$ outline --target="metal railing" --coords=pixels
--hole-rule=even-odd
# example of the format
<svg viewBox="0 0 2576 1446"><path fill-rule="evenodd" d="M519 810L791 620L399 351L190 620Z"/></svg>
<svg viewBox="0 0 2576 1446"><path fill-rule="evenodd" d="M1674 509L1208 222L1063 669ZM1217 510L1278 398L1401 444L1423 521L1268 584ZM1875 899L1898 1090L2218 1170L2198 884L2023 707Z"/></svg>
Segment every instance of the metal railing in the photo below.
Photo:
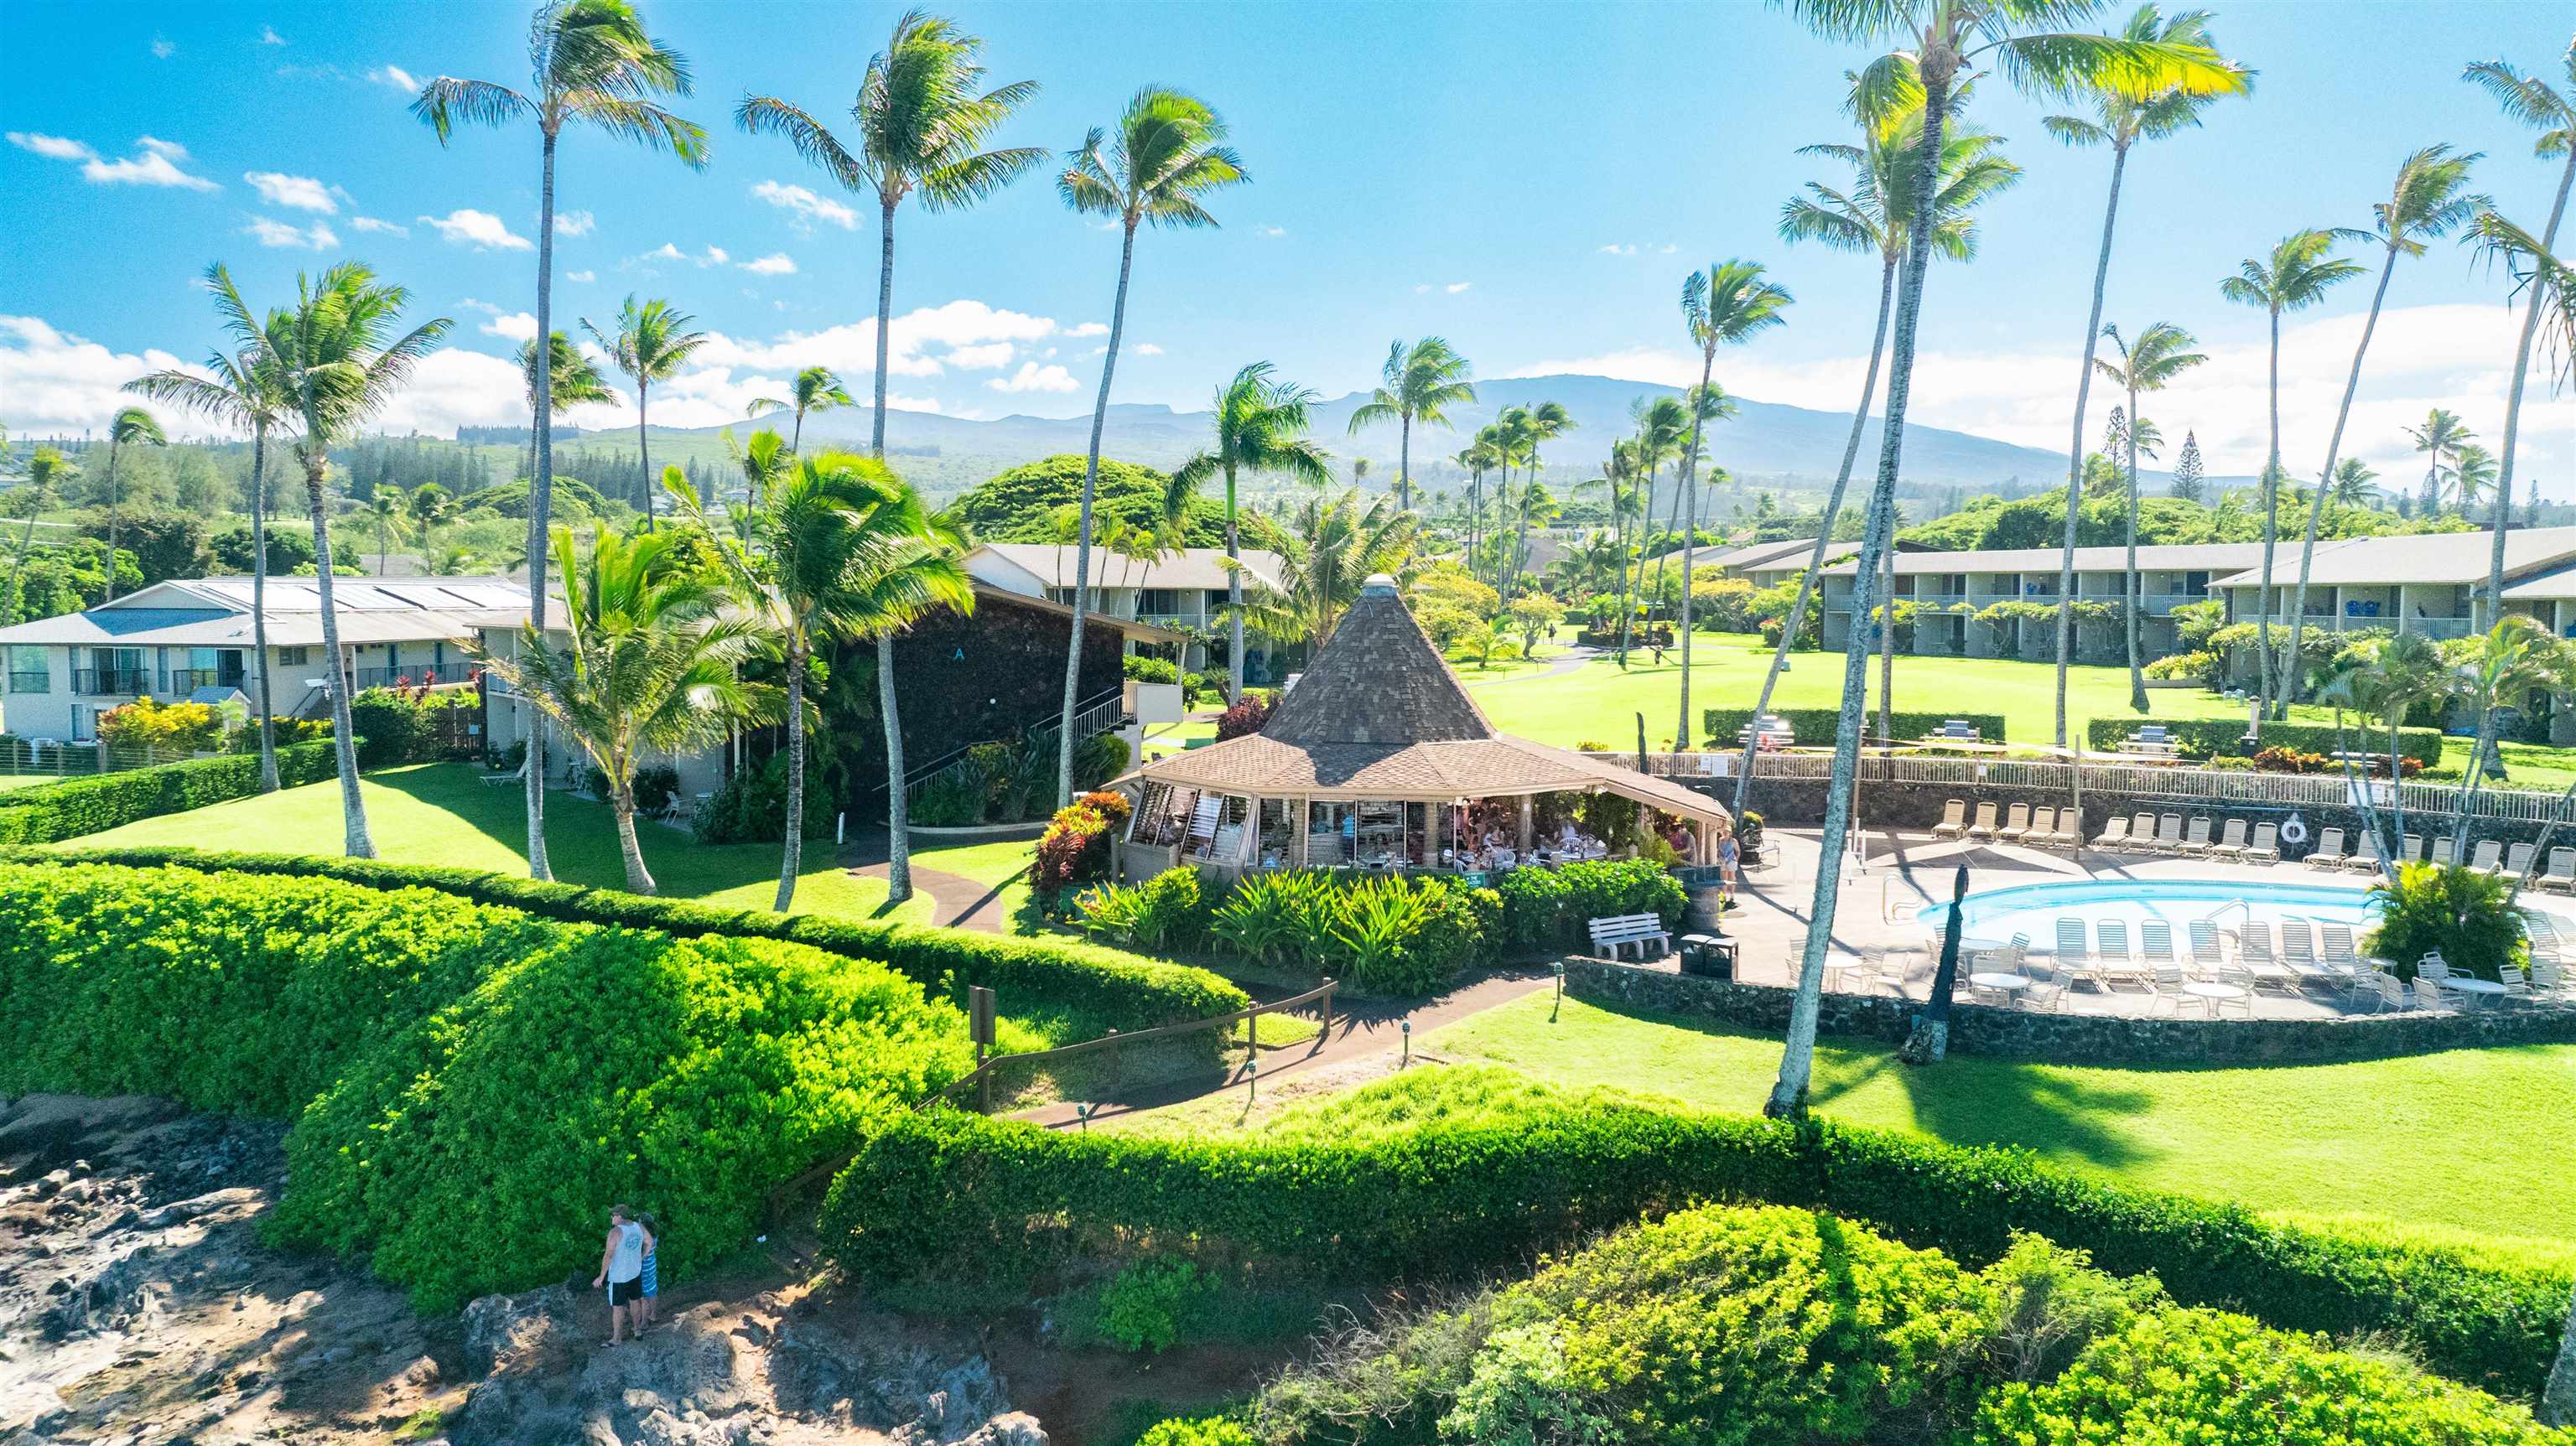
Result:
<svg viewBox="0 0 2576 1446"><path fill-rule="evenodd" d="M74 669L72 675L72 692L92 696L140 696L155 691L153 670L140 668Z"/></svg>
<svg viewBox="0 0 2576 1446"><path fill-rule="evenodd" d="M173 669L170 675L172 696L186 695L202 687L227 687L246 690L248 686L241 670L209 669Z"/></svg>
<svg viewBox="0 0 2576 1446"><path fill-rule="evenodd" d="M471 681L479 665L464 660L446 663L364 668L354 670L354 688L358 690L391 686L422 686L436 684L455 684Z"/></svg>
<svg viewBox="0 0 2576 1446"><path fill-rule="evenodd" d="M195 756L188 752L133 745L113 745L90 741L71 742L0 735L0 775L21 776L75 777L126 771L186 760Z"/></svg>
<svg viewBox="0 0 2576 1446"><path fill-rule="evenodd" d="M1115 730L1125 719L1124 687L1123 683L1076 705L1073 736L1078 740ZM907 804L917 801L925 790L942 780L958 775L968 764L971 751L998 740L987 740L958 746L907 773L904 786ZM1020 736L1028 741L1054 737L1061 722L1060 712L1050 711L1046 716L1025 726Z"/></svg>
<svg viewBox="0 0 2576 1446"><path fill-rule="evenodd" d="M2392 614L2370 616L2312 613L2305 618L2305 627L2312 631L2339 632L2378 629L2441 640L2470 636L2477 620L2467 617L2438 617ZM2272 628L2281 629L2292 626L2293 614L2275 613L2270 620ZM2260 622L2261 614L2249 614L2235 620L2243 622Z"/></svg>
<svg viewBox="0 0 2576 1446"><path fill-rule="evenodd" d="M1156 612L1135 614L1133 620L1143 624L1175 630L1200 629L1210 626L1210 617L1204 613L1174 613Z"/></svg>
<svg viewBox="0 0 2576 1446"><path fill-rule="evenodd" d="M1043 1051L992 1054L968 1074L916 1102L914 1112L923 1112L972 1084L979 1090L979 1108L989 1108L989 1088L992 1075L1003 1066L1032 1065L1106 1051L1111 1061L1111 1093L1123 1086L1123 1051L1127 1047L1169 1039L1245 1023L1251 1052L1247 1064L1258 1069L1258 1018L1265 1014L1280 1013L1320 1001L1322 1024L1308 1053L1320 1050L1330 1041L1337 981L1328 977L1318 987L1289 998L1257 1005L1230 1014L1123 1033L1114 1030L1099 1038Z"/></svg>

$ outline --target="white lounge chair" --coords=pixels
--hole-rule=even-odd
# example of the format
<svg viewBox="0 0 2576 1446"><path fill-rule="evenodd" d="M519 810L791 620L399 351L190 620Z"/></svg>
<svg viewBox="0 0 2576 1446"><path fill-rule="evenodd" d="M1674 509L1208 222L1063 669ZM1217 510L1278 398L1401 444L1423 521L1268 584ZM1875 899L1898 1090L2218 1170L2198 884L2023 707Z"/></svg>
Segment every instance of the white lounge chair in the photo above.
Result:
<svg viewBox="0 0 2576 1446"><path fill-rule="evenodd" d="M2251 864L2270 865L2280 862L2277 824L2265 822L2255 827L2252 841L2239 856L2240 861Z"/></svg>
<svg viewBox="0 0 2576 1446"><path fill-rule="evenodd" d="M2130 821L2126 816L2113 815L2106 822L2104 830L2094 841L2094 848L2108 850L2126 848L2129 839Z"/></svg>
<svg viewBox="0 0 2576 1446"><path fill-rule="evenodd" d="M2327 827L2320 832L2317 848L2301 860L2308 867L2329 869L2341 867L2348 856L2344 852L2345 833L2341 827Z"/></svg>
<svg viewBox="0 0 2576 1446"><path fill-rule="evenodd" d="M2507 850L2505 860L2497 876L2517 882L2530 872L2536 851L2536 844L2515 841Z"/></svg>
<svg viewBox="0 0 2576 1446"><path fill-rule="evenodd" d="M1996 836L1997 826L1998 805L1991 802L1981 802L1976 807L1975 821L1967 830L1967 838L1977 841L1990 841Z"/></svg>
<svg viewBox="0 0 2576 1446"><path fill-rule="evenodd" d="M2196 815L2189 820L2188 832L2176 851L2181 855L2188 857L2203 857L2208 855L2213 847L2211 839L2212 821L2207 815Z"/></svg>
<svg viewBox="0 0 2576 1446"><path fill-rule="evenodd" d="M2484 840L2477 843L2472 862L2468 865L2473 871L2492 875L2501 876L2502 845L2498 840Z"/></svg>
<svg viewBox="0 0 2576 1446"><path fill-rule="evenodd" d="M1963 837L1966 831L1966 804L1964 800L1952 799L1945 803L1942 821L1934 829L1935 839L1955 839Z"/></svg>
<svg viewBox="0 0 2576 1446"><path fill-rule="evenodd" d="M2311 923L2303 919L2292 919L2281 922L2282 962L2302 984L2330 985L2338 981L2319 959Z"/></svg>
<svg viewBox="0 0 2576 1446"><path fill-rule="evenodd" d="M2095 977L2107 991L2109 983L2116 978L2134 980L2139 972L2139 965L2129 946L2128 928L2124 920L2101 920L2096 925L2097 944L2094 965Z"/></svg>
<svg viewBox="0 0 2576 1446"><path fill-rule="evenodd" d="M2167 813L2160 816L2153 845L2154 852L2180 855L2184 850L2181 815L2174 813Z"/></svg>
<svg viewBox="0 0 2576 1446"><path fill-rule="evenodd" d="M2228 818L2224 823L2220 839L2206 850L2210 856L2231 861L2240 860L2247 851L2247 822L2241 818Z"/></svg>
<svg viewBox="0 0 2576 1446"><path fill-rule="evenodd" d="M2031 825L2031 805L2024 803L2014 803L2008 810L2005 824L1995 831L1994 837L1999 841L2009 843L2019 843L2025 840Z"/></svg>
<svg viewBox="0 0 2576 1446"><path fill-rule="evenodd" d="M2534 883L2543 891L2576 892L2576 848L2555 845L2550 851L2546 866Z"/></svg>
<svg viewBox="0 0 2576 1446"><path fill-rule="evenodd" d="M2268 988L2287 995L2296 995L2301 992L2302 982L2296 974L2280 962L2274 944L2270 921L2250 920L2239 931L2239 964L2255 988Z"/></svg>
<svg viewBox="0 0 2576 1446"><path fill-rule="evenodd" d="M2082 919L2061 917L2053 921L2056 946L2054 962L2071 979L2090 979L2098 989L2104 987L2087 939Z"/></svg>

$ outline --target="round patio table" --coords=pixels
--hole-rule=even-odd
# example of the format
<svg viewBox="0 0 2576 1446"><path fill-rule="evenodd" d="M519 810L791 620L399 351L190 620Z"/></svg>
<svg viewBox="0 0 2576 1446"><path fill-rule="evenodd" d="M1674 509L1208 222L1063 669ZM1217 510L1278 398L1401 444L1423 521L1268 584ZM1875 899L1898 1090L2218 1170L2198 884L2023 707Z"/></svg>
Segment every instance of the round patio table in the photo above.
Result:
<svg viewBox="0 0 2576 1446"><path fill-rule="evenodd" d="M2208 981L2193 981L2185 984L2182 991L2185 995L2203 1001L2205 1009L2213 1014L2217 1005L2222 1002L2233 1002L2248 999L2248 991L2240 986Z"/></svg>
<svg viewBox="0 0 2576 1446"><path fill-rule="evenodd" d="M1969 983L1976 988L1994 990L2010 997L2029 987L2032 982L2028 976L2014 973L1998 972L1980 972L1969 975Z"/></svg>
<svg viewBox="0 0 2576 1446"><path fill-rule="evenodd" d="M2477 978L2452 976L2435 982L2445 989L2458 991L2485 999L2500 997L2506 992L2505 986L2499 982Z"/></svg>

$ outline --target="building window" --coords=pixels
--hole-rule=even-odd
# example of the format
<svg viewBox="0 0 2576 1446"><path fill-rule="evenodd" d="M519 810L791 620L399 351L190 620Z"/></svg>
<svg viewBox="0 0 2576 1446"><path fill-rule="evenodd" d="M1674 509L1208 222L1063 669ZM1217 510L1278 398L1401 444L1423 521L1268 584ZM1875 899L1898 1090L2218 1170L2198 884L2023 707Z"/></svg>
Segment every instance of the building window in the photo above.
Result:
<svg viewBox="0 0 2576 1446"><path fill-rule="evenodd" d="M280 666L301 666L309 663L309 648L305 646L280 647L276 651L276 661Z"/></svg>
<svg viewBox="0 0 2576 1446"><path fill-rule="evenodd" d="M48 650L42 646L12 645L8 650L8 691L13 694L42 694L50 691L50 663Z"/></svg>

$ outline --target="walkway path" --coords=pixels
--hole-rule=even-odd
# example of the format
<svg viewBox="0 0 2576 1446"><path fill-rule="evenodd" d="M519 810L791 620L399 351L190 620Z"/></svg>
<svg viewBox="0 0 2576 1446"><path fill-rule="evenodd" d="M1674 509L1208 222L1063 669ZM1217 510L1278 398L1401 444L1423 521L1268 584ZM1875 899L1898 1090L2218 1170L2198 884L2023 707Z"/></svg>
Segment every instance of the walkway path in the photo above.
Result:
<svg viewBox="0 0 2576 1446"><path fill-rule="evenodd" d="M1571 674L1597 658L1610 656L1610 650L1584 645L1568 645L1563 652L1548 659L1539 673L1515 672L1504 676L1472 680L1461 674L1463 685L1471 690L1495 685L1551 680Z"/></svg>

